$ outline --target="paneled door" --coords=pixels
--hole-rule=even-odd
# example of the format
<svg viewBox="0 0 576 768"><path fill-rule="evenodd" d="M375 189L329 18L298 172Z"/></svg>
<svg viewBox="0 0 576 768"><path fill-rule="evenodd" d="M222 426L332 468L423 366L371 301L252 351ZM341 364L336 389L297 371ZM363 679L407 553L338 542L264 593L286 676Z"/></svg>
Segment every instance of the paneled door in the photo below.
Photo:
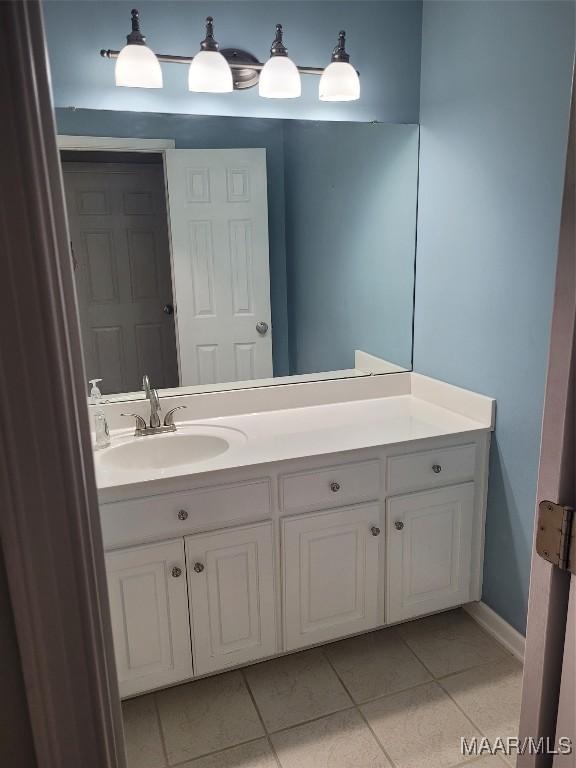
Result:
<svg viewBox="0 0 576 768"><path fill-rule="evenodd" d="M166 151L166 166L177 316L176 320L180 354L181 384L188 385L238 381L273 376L269 267L267 193L265 149L186 150Z"/></svg>
<svg viewBox="0 0 576 768"><path fill-rule="evenodd" d="M188 575L190 610L195 674L205 674L277 653L273 551L273 527L271 521L259 524L222 530L212 533L192 535L185 540Z"/></svg>
<svg viewBox="0 0 576 768"><path fill-rule="evenodd" d="M383 623L378 607L378 588L380 525L379 504L369 503L332 511L305 514L282 519L284 598L284 622L286 649L291 650L326 641L348 634L365 631Z"/></svg>
<svg viewBox="0 0 576 768"><path fill-rule="evenodd" d="M178 387L178 374L166 205L162 164L107 162L66 162L63 166L69 225L73 256L87 378L104 378L101 388L104 394L141 390L143 373L148 373L155 387Z"/></svg>
<svg viewBox="0 0 576 768"><path fill-rule="evenodd" d="M179 539L152 545L132 547L106 553L106 566L117 670L121 695L126 696L186 679L193 675L191 653L183 539Z"/></svg>
<svg viewBox="0 0 576 768"><path fill-rule="evenodd" d="M469 483L388 499L387 515L387 624L466 603L470 600L471 576L471 555L474 509L474 483Z"/></svg>

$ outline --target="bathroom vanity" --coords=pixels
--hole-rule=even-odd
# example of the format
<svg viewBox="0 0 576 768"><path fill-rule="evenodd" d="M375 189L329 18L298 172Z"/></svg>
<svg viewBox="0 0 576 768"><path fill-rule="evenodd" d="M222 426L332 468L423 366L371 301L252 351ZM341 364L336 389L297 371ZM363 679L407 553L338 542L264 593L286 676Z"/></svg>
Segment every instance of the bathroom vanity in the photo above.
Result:
<svg viewBox="0 0 576 768"><path fill-rule="evenodd" d="M416 374L402 373L396 375L260 389L261 411L253 409L256 390L170 398L169 406L186 405L174 434L135 438L119 416L121 403L107 405L113 445L95 455L116 658L121 693L124 697L480 600L489 448L495 401ZM146 402L131 403L143 415ZM228 446L215 454L218 439ZM202 437L209 438L203 458ZM210 409L229 415L214 417Z"/></svg>

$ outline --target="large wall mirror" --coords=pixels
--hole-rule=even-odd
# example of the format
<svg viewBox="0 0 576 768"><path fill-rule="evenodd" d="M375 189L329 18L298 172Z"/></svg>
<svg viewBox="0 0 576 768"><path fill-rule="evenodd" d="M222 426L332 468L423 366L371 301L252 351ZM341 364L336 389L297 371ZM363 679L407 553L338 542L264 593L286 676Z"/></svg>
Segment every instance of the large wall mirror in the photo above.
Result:
<svg viewBox="0 0 576 768"><path fill-rule="evenodd" d="M401 371L411 369L418 161L418 125L334 122L57 109L57 119L87 378L101 378L103 394L121 399L137 397L144 373L162 390L181 387L201 391Z"/></svg>

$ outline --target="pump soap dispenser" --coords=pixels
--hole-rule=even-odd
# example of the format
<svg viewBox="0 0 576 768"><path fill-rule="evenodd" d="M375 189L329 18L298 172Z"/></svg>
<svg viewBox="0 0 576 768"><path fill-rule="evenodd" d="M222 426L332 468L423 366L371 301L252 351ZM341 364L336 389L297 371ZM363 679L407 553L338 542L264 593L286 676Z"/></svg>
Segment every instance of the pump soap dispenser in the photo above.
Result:
<svg viewBox="0 0 576 768"><path fill-rule="evenodd" d="M92 385L90 391L91 403L96 406L94 410L95 444L96 449L104 448L110 445L110 436L107 421L100 401L102 396L101 392L97 385L103 380L101 378L88 381Z"/></svg>

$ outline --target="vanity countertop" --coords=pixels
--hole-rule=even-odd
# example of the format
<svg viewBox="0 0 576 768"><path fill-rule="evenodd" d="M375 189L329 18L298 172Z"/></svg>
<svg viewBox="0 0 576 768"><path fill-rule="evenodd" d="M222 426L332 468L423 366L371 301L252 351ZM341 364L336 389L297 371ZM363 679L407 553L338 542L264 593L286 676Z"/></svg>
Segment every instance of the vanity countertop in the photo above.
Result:
<svg viewBox="0 0 576 768"><path fill-rule="evenodd" d="M494 427L490 420L477 420L412 394L400 395L212 418L178 422L178 434L195 433L217 434L232 429L234 437L229 449L211 458L192 463L165 468L127 469L105 464L104 455L121 442L129 442L133 433L132 429L112 430L112 448L94 453L100 502L104 503L134 495L161 493L169 490L170 483L201 474L303 458L403 443L431 438L489 430ZM163 435L139 438L143 441L164 439Z"/></svg>

